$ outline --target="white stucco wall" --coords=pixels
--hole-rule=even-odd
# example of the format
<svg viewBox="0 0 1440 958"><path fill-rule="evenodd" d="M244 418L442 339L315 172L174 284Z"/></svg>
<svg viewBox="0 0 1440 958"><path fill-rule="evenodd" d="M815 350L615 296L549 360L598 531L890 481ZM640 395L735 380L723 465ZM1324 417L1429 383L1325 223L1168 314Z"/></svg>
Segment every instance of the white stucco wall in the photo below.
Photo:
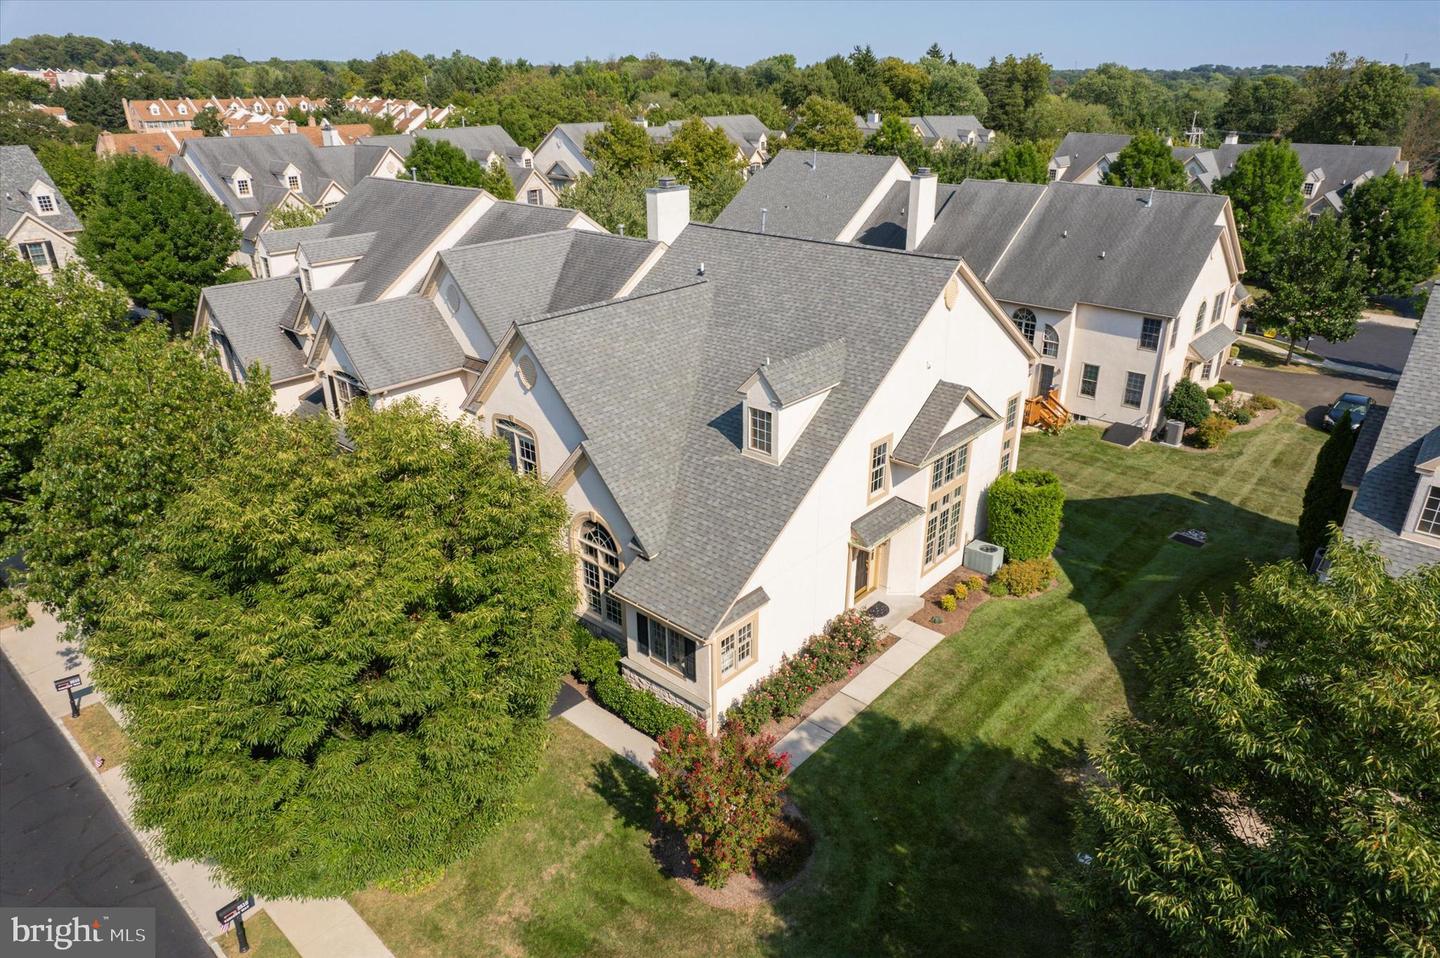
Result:
<svg viewBox="0 0 1440 958"><path fill-rule="evenodd" d="M482 360L489 360L495 348L495 344L485 330L447 268L442 264L437 267L436 275L426 289L430 289L430 298L466 354ZM453 291L458 297L458 308L453 311L448 303Z"/></svg>
<svg viewBox="0 0 1440 958"><path fill-rule="evenodd" d="M276 385L273 390L273 396L275 412L282 415L293 412L299 407L301 398L316 388L318 384L316 378L310 377Z"/></svg>
<svg viewBox="0 0 1440 958"><path fill-rule="evenodd" d="M462 415L462 405L470 384L463 373L456 373L424 382L385 392L373 398L374 408L384 408L412 398L423 405L435 407L449 420L459 420Z"/></svg>
<svg viewBox="0 0 1440 958"><path fill-rule="evenodd" d="M535 150L533 166L543 176L555 162L562 161L574 173L593 173L593 166L584 154L578 144L574 144L566 135L557 130L552 130Z"/></svg>
<svg viewBox="0 0 1440 958"><path fill-rule="evenodd" d="M50 242L57 268L62 267L76 258L74 237L66 234L50 227L37 217L26 216L16 226L7 239L17 252L22 244ZM36 266L37 271L47 276L53 271L49 266L42 267Z"/></svg>

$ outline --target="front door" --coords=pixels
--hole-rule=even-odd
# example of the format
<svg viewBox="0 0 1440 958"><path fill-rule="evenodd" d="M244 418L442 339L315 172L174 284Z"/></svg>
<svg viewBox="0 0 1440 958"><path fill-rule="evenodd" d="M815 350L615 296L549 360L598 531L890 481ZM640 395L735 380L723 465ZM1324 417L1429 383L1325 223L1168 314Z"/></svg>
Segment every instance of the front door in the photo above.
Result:
<svg viewBox="0 0 1440 958"><path fill-rule="evenodd" d="M1039 368L1039 389L1038 394L1042 396L1047 395L1053 387L1055 372L1055 367L1048 365L1041 365Z"/></svg>
<svg viewBox="0 0 1440 958"><path fill-rule="evenodd" d="M853 580L854 588L853 597L856 602L875 588L875 584L873 580L873 554L868 550L857 548L853 549Z"/></svg>

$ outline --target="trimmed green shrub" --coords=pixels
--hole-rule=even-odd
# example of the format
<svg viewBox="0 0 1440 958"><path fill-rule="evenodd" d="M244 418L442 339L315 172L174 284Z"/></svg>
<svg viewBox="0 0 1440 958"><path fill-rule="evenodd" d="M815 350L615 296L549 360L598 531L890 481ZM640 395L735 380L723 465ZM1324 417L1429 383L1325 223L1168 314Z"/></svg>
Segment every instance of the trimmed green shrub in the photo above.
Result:
<svg viewBox="0 0 1440 958"><path fill-rule="evenodd" d="M1194 437L1196 444L1202 448L1215 448L1222 444L1229 432L1234 426L1234 422L1229 418L1216 414L1208 417L1194 430Z"/></svg>
<svg viewBox="0 0 1440 958"><path fill-rule="evenodd" d="M574 675L589 686L598 703L644 734L655 737L670 729L695 723L695 717L687 711L662 700L650 692L631 686L619 673L620 650L612 640L597 637L575 622L571 640L576 649Z"/></svg>
<svg viewBox="0 0 1440 958"><path fill-rule="evenodd" d="M1005 549L1005 559L1021 560L1048 556L1055 548L1060 532L1065 494L1057 476L1049 471L1027 469L1000 475L990 487L987 495L988 535L991 541Z"/></svg>
<svg viewBox="0 0 1440 958"><path fill-rule="evenodd" d="M1343 521L1352 494L1340 484L1355 444L1357 431L1351 428L1348 410L1318 452L1311 476L1303 494L1302 509L1297 525L1298 559L1308 567L1318 550L1326 543L1329 524Z"/></svg>
<svg viewBox="0 0 1440 958"><path fill-rule="evenodd" d="M1055 563L1048 557L1008 562L995 574L996 582L1002 585L1008 594L1019 596L1031 595L1045 589L1055 577Z"/></svg>
<svg viewBox="0 0 1440 958"><path fill-rule="evenodd" d="M1168 418L1183 421L1187 427L1195 427L1212 413L1205 393L1198 384L1191 380L1183 379L1172 390L1171 394L1165 405L1165 413Z"/></svg>
<svg viewBox="0 0 1440 958"><path fill-rule="evenodd" d="M1003 597L1009 595L1009 589L1007 584L1003 581L997 575L989 584L987 588L988 593L993 597Z"/></svg>
<svg viewBox="0 0 1440 958"><path fill-rule="evenodd" d="M957 600L954 594L948 593L939 599L939 604L943 611L948 612L953 612L957 607Z"/></svg>
<svg viewBox="0 0 1440 958"><path fill-rule="evenodd" d="M1208 399L1217 402L1224 399L1228 394L1221 384L1216 384L1205 390L1205 394Z"/></svg>
<svg viewBox="0 0 1440 958"><path fill-rule="evenodd" d="M968 589L973 592L978 592L983 590L985 586L985 582L984 578L978 575L971 575L967 581Z"/></svg>
<svg viewBox="0 0 1440 958"><path fill-rule="evenodd" d="M952 591L954 598L959 602L963 602L968 596L969 591L966 585L962 583L956 583Z"/></svg>
<svg viewBox="0 0 1440 958"><path fill-rule="evenodd" d="M1274 398L1262 393L1256 393L1249 399L1248 404L1252 410L1271 410L1279 408L1279 401Z"/></svg>

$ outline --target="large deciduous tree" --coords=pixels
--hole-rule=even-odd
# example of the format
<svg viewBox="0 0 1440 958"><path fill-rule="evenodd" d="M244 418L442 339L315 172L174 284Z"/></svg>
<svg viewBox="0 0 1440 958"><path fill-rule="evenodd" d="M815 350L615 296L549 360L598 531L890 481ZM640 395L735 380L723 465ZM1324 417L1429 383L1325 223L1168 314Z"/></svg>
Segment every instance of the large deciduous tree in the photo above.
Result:
<svg viewBox="0 0 1440 958"><path fill-rule="evenodd" d="M988 127L1014 135L1022 133L1028 112L1037 106L1050 92L1050 66L1036 53L1017 59L1013 54L1001 61L992 57L987 66L979 71L978 83L986 98L988 105L983 119Z"/></svg>
<svg viewBox="0 0 1440 958"><path fill-rule="evenodd" d="M819 150L834 152L858 152L863 144L863 136L854 120L854 113L844 104L818 96L810 96L797 110L797 122L788 138L795 148Z"/></svg>
<svg viewBox="0 0 1440 958"><path fill-rule="evenodd" d="M1185 190L1187 185L1187 177L1183 165L1159 136L1152 133L1141 133L1122 149L1110 165L1103 181L1106 185L1140 188L1152 187L1168 190Z"/></svg>
<svg viewBox="0 0 1440 958"><path fill-rule="evenodd" d="M1392 169L1381 176L1372 178L1353 190L1345 200L1344 217L1350 224L1360 257L1368 275L1367 290L1371 295L1410 296L1415 285L1433 275L1440 257L1440 238L1435 199L1418 178L1402 177Z"/></svg>
<svg viewBox="0 0 1440 958"><path fill-rule="evenodd" d="M912 169L930 165L934 158L933 153L915 132L906 118L896 115L889 115L882 118L879 129L867 138L864 145L865 151L872 154L897 156Z"/></svg>
<svg viewBox="0 0 1440 958"><path fill-rule="evenodd" d="M1271 292L1252 307L1252 317L1262 329L1275 331L1289 340L1286 362L1292 358L1296 341L1319 334L1331 342L1345 341L1354 336L1365 304L1366 269L1359 261L1347 222L1332 216L1321 216L1316 221L1293 224L1282 236L1269 279Z"/></svg>
<svg viewBox="0 0 1440 958"><path fill-rule="evenodd" d="M601 163L590 175L582 175L574 185L563 190L560 195L560 206L582 211L610 232L640 237L647 236L647 221L645 190L656 185L660 177L669 175L659 164L635 168L628 172L619 172Z"/></svg>
<svg viewBox="0 0 1440 958"><path fill-rule="evenodd" d="M518 790L537 768L548 710L571 657L568 635L575 601L571 562L560 543L568 512L562 500L532 478L515 475L501 444L411 403L379 412L357 407L344 423L354 452L340 452L332 423L275 418L245 436L217 469L178 498L147 537L147 550L112 581L88 644L98 686L127 713L136 750L128 765L138 824L155 829L167 855L214 860L229 884L266 896L331 896L378 881L428 874L461 856L511 810Z"/></svg>
<svg viewBox="0 0 1440 958"><path fill-rule="evenodd" d="M1029 140L1016 143L1006 143L994 148L988 157L988 178L1019 182L1042 184L1049 181L1049 155Z"/></svg>
<svg viewBox="0 0 1440 958"><path fill-rule="evenodd" d="M655 163L656 159L653 141L645 129L621 112L613 115L603 128L590 135L584 145L586 154L596 166L604 165L615 173L626 174Z"/></svg>
<svg viewBox="0 0 1440 958"><path fill-rule="evenodd" d="M690 186L692 211L696 219L708 223L723 210L745 184L741 172L744 166L735 146L723 130L709 127L701 118L692 117L681 124L661 150L661 162L680 182Z"/></svg>
<svg viewBox="0 0 1440 958"><path fill-rule="evenodd" d="M1326 65L1308 70L1301 80L1304 111L1293 133L1294 138L1301 142L1380 145L1398 143L1412 100L1415 78L1400 65L1371 62L1361 58L1350 60L1343 51L1332 53Z"/></svg>
<svg viewBox="0 0 1440 958"><path fill-rule="evenodd" d="M27 559L23 579L29 600L42 601L65 622L80 628L96 613L98 588L119 570L123 556L160 517L174 497L214 469L242 434L257 428L271 414L272 400L268 379L257 368L240 388L188 340L170 340L157 324L141 324L113 343L97 358L81 395L69 403L61 421L52 429L27 478L24 532L18 539Z"/></svg>
<svg viewBox="0 0 1440 958"><path fill-rule="evenodd" d="M1106 63L1084 73L1069 90L1069 96L1075 100L1104 106L1123 128L1136 132L1175 128L1177 119L1169 93L1153 80L1143 74L1116 63Z"/></svg>
<svg viewBox="0 0 1440 958"><path fill-rule="evenodd" d="M470 158L462 148L444 140L417 138L405 161L406 169L412 171L416 179L426 182L485 189L499 198L508 200L514 198L514 185L506 171L498 166L488 166Z"/></svg>
<svg viewBox="0 0 1440 958"><path fill-rule="evenodd" d="M87 146L66 144L53 141L47 141L40 144L34 152L60 193L83 222L87 216L96 196L103 161L97 158L92 144Z"/></svg>
<svg viewBox="0 0 1440 958"><path fill-rule="evenodd" d="M1103 955L1432 955L1440 916L1440 813L1440 749L1440 565L1391 579L1379 557L1337 537L1329 548L1330 569L1322 582L1291 561L1261 568L1227 609L1189 610L1179 631L1154 643L1143 659L1151 685L1139 716L1116 719L1098 756L1099 781L1087 787L1078 825L1085 860L1069 889L1084 952Z"/></svg>
<svg viewBox="0 0 1440 958"><path fill-rule="evenodd" d="M194 310L201 289L214 283L239 245L240 234L231 216L193 180L168 170L145 157L120 155L103 165L93 203L77 247L87 266L99 277L126 290L137 305L155 310L175 320Z"/></svg>
<svg viewBox="0 0 1440 958"><path fill-rule="evenodd" d="M17 547L13 538L23 518L23 483L52 430L81 391L91 365L106 352L127 311L124 299L118 292L98 285L75 264L57 271L49 283L27 262L22 261L7 244L0 243L0 554L11 556Z"/></svg>
<svg viewBox="0 0 1440 958"><path fill-rule="evenodd" d="M1233 171L1214 183L1214 191L1230 197L1248 272L1263 277L1268 276L1274 266L1282 239L1294 224L1303 206L1302 188L1305 173L1297 156L1288 142L1271 141L1256 145L1241 153L1235 163Z"/></svg>
<svg viewBox="0 0 1440 958"><path fill-rule="evenodd" d="M192 122L193 128L202 132L205 137L220 137L225 135L225 127L216 108L208 107L196 114Z"/></svg>

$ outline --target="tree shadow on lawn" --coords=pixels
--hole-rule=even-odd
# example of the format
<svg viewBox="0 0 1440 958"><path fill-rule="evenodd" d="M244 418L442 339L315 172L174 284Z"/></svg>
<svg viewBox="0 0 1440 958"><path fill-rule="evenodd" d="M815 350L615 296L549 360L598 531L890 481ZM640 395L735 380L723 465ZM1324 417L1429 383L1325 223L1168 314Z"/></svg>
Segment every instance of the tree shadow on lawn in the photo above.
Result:
<svg viewBox="0 0 1440 958"><path fill-rule="evenodd" d="M1172 493L1066 500L1057 560L1073 585L1071 598L1082 604L1100 634L1122 680L1128 704L1133 711L1143 691L1133 658L1136 636L1160 634L1178 625L1182 598L1193 606L1207 600L1218 608L1238 582L1249 577L1253 566L1294 555L1295 526L1238 506L1219 497L1197 490L1188 496ZM1208 544L1199 548L1170 540L1170 534L1195 527L1208 533Z"/></svg>

